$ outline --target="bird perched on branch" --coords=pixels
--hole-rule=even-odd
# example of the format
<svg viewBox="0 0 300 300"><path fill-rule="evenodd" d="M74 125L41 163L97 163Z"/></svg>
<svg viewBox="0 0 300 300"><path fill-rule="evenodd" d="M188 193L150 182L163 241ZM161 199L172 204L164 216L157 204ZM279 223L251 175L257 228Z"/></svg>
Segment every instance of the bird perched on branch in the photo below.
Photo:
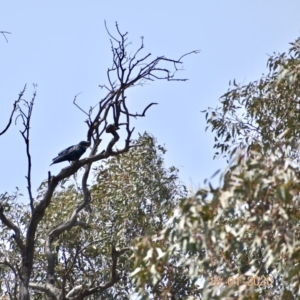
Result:
<svg viewBox="0 0 300 300"><path fill-rule="evenodd" d="M90 146L90 142L85 141L81 141L78 145L74 145L67 148L59 153L58 152L58 156L54 158L52 164L50 165L57 163L65 161L74 161L79 160L80 157L85 153L86 149Z"/></svg>

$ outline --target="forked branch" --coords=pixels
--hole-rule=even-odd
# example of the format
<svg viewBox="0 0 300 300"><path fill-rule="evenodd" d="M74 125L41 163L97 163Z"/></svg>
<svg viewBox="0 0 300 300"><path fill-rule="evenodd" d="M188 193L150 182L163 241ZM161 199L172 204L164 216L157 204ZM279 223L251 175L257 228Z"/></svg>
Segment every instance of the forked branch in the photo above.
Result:
<svg viewBox="0 0 300 300"><path fill-rule="evenodd" d="M15 112L17 111L19 102L21 101L26 89L26 84L23 89L19 94L19 95L18 99L14 102L13 107L8 123L2 132L0 132L0 135L3 135L9 128L12 122L12 119Z"/></svg>
<svg viewBox="0 0 300 300"><path fill-rule="evenodd" d="M141 55L144 48L144 38L141 36L141 44L132 56L128 48L131 44L127 42L127 32L123 33L121 32L116 22L116 28L117 36L114 36L109 30L105 21L105 27L107 32L111 39L112 65L107 71L108 85L102 85L99 87L107 89L108 93L99 103L88 110L83 108L76 103L77 94L74 99L74 103L82 112L88 116L86 122L89 128L87 139L89 141L93 140L99 145L100 137L106 130L109 123L108 119L113 119L116 131L121 123L126 123L126 128L127 136L125 139L125 146L121 152L130 150L130 138L135 128L131 128L130 123L131 118L144 117L148 109L153 105L158 104L153 102L147 105L141 113L130 111L126 94L128 89L137 85L142 85L148 81L160 80L175 81L186 81L186 78L179 78L175 77L176 73L182 69L177 66L182 65L182 59L188 55L200 53L195 50L182 55L177 59L173 59L163 56L159 56L150 61L151 53ZM112 155L120 154L112 151L111 147L107 147L109 148ZM113 134L117 138L118 134ZM170 69L166 68L169 64Z"/></svg>
<svg viewBox="0 0 300 300"><path fill-rule="evenodd" d="M8 44L8 40L6 36L8 34L12 34L10 32L4 31L0 31L1 35L2 34Z"/></svg>

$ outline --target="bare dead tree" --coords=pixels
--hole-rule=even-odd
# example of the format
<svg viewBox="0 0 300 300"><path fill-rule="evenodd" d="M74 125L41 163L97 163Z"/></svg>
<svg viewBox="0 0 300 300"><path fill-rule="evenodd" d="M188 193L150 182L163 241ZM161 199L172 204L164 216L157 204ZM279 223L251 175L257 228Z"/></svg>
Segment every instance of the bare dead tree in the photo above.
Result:
<svg viewBox="0 0 300 300"><path fill-rule="evenodd" d="M73 102L87 117L87 139L91 144L92 149L88 157L62 169L55 177L48 171L48 186L42 200L34 204L31 191L30 175L31 165L29 150L29 137L30 123L33 101L26 104L27 112L21 111L24 129L21 133L25 141L28 160L28 173L27 177L31 211L31 215L24 240L21 236L19 227L6 218L4 208L0 208L0 220L9 228L14 231L14 239L22 255L22 261L19 273L20 285L20 300L30 300L29 288L42 291L52 299L83 299L89 295L100 294L116 284L121 278L117 271L118 258L129 249L116 250L116 243L112 240L111 247L111 279L102 285L96 283L89 287L74 284L71 290L67 290L65 283L69 272L66 272L62 288L57 286L55 280L55 259L53 243L61 234L77 226L87 230L90 225L79 220L79 213L91 203L91 196L87 183L91 168L93 163L128 151L135 146L131 144L131 137L134 129L131 125L131 118L144 117L148 109L156 103L149 103L141 113L134 113L128 109L126 93L129 88L143 84L148 81L162 80L173 81L184 81L188 79L175 78L175 73L181 69L182 57L199 51L191 51L177 59L171 59L164 56L158 56L150 61L151 53L140 57L141 53L144 48L144 41L141 37L141 45L132 56L128 51L127 33L122 34L116 22L117 38L110 33L105 24L106 29L111 39L112 65L107 71L108 84L100 86L107 91L106 96L95 105L87 110L79 106L76 102L76 95ZM81 185L83 200L76 208L68 219L51 229L45 238L45 252L47 260L47 274L46 281L43 285L30 281L34 261L35 239L37 228L44 216L47 208L50 204L53 194L59 183L74 174L83 166L84 172ZM119 150L115 147L120 138L118 131L124 125L125 143ZM98 151L102 138L106 134L111 134L112 138L103 151ZM85 247L77 246L71 267L77 256L83 251ZM163 67L169 64L172 70Z"/></svg>

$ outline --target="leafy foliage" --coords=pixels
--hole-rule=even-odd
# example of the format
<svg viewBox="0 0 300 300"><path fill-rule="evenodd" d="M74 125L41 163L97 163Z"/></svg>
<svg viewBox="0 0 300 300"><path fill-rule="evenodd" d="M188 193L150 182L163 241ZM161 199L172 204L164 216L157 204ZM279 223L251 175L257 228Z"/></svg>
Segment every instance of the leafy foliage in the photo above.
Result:
<svg viewBox="0 0 300 300"><path fill-rule="evenodd" d="M162 229L171 215L180 198L186 195L185 188L179 184L176 168L165 169L163 162L164 147L157 145L153 137L145 133L132 144L136 145L128 152L112 158L104 164L99 165L94 168L94 181L90 183L91 196L92 198L90 211L86 210L80 213L80 223L71 230L64 233L52 243L56 254L55 265L57 286L64 291L65 295L76 286L80 285L88 287L100 285L108 281L111 275L111 244L115 245L117 251L128 250L119 258L117 270L122 279L110 289L86 298L87 299L105 299L129 299L134 289L128 275L132 270L133 262L131 256L132 239L147 235L151 235ZM36 240L36 248L34 270L31 281L42 284L46 279L45 242L51 228L55 228L68 217L82 200L81 192L75 176L73 183L66 181L54 195L52 203L38 229ZM6 253L2 257L9 257L10 262L17 265L20 258L16 253L15 243L11 241ZM27 206L18 206L18 209L11 209L10 217L17 223L18 216L26 215L28 210ZM7 279L9 289L13 294L14 288L8 281L14 275L6 269L4 278ZM0 233L7 242L10 232L2 224ZM26 227L29 218L22 218L19 222L20 227ZM45 294L34 291L33 299L40 299ZM42 198L45 191L42 184L39 193ZM8 207L12 207L13 199L7 199ZM82 227L81 224L89 224L88 228ZM3 290L8 290L4 285Z"/></svg>
<svg viewBox="0 0 300 300"><path fill-rule="evenodd" d="M300 59L299 44L296 40L292 45L289 55L283 54L270 57L268 61L269 74L245 86L240 86L233 81L234 87L221 97L221 107L205 110L208 127L216 134L215 141L216 155L224 155L230 163L223 176L223 186L215 189L211 186L201 189L194 195L182 200L178 214L158 235L145 238L137 242L134 253L135 261L135 270L132 274L143 298L148 299L152 297L152 291L157 299L298 299L300 295L300 241L300 175L298 162L300 122L299 105L299 74Z"/></svg>
<svg viewBox="0 0 300 300"><path fill-rule="evenodd" d="M270 147L279 137L282 142L289 140L297 142L299 140L300 106L299 99L300 87L299 83L300 47L299 40L293 43L288 55L285 53L269 57L267 64L269 73L258 80L243 86L238 85L234 79L233 83L233 87L220 98L221 106L215 109L204 110L209 129L216 133L214 146L217 150L216 155L223 155L227 156L233 153L238 149L250 149L253 145L260 146L263 153L267 153ZM290 143L291 149L290 156L297 160L299 155L296 145Z"/></svg>

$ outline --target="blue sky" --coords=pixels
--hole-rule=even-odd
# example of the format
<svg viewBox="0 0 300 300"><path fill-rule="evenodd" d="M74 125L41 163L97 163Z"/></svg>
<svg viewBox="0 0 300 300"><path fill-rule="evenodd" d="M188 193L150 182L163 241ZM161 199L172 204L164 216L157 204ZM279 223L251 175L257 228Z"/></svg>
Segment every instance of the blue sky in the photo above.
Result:
<svg viewBox="0 0 300 300"><path fill-rule="evenodd" d="M133 109L138 110L152 101L160 103L148 111L147 116L135 123L137 133L147 131L156 136L160 144L164 144L168 150L165 162L167 166L177 166L180 170L180 177L188 185L196 189L219 168L224 168L225 162L221 160L213 160L213 135L205 130L206 123L201 110L217 106L219 97L227 91L229 80L245 83L258 78L265 72L268 54L287 51L290 43L300 36L300 1L252 0L203 1L197 0L180 2L172 1L79 1L75 0L25 1L2 1L0 13L0 30L12 32L8 36L9 44L0 36L1 57L0 62L0 104L0 130L6 125L14 101L26 82L28 86L25 98L30 100L33 91L32 84L37 83L37 96L32 119L31 142L33 189L37 188L41 181L47 177L48 170L55 174L68 163L59 164L49 167L52 159L61 149L85 139L86 131L85 117L72 103L74 96L80 91L79 104L87 108L97 103L106 93L97 86L106 82L106 70L111 64L110 44L104 25L104 19L113 33L116 20L122 31L128 31L133 50L140 45L140 37L144 36L145 50L143 54L152 53L153 57L163 55L175 59L192 50L201 49L201 54L188 56L184 60L184 70L177 75L190 79L186 82L156 82L131 90L128 97ZM0 195L4 190L11 193L17 185L25 194L27 165L24 144L19 132L20 126L13 126L5 135L0 137L1 153Z"/></svg>

